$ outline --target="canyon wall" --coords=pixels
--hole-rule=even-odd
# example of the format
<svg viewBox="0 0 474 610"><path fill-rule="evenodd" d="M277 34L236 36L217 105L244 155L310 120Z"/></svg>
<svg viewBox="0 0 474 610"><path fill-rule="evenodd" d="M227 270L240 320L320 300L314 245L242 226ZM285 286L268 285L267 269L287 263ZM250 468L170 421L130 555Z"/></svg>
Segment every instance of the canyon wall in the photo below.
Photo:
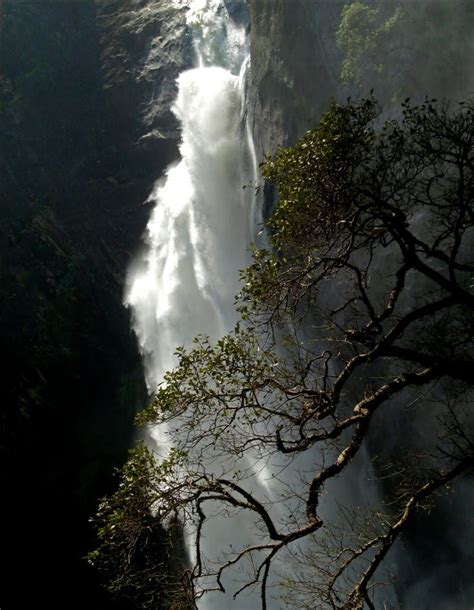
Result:
<svg viewBox="0 0 474 610"><path fill-rule="evenodd" d="M88 521L97 508L98 498L111 488L113 468L121 463L132 440L134 412L146 399L141 362L122 301L126 268L140 241L150 210L145 202L161 170L177 156L177 123L169 108L175 93L175 76L192 59L182 6L160 0L40 1L0 0L0 272L1 282L0 319L4 361L0 426L0 478L2 486L2 550L6 559L0 593L0 605L7 610L43 603L50 608L79 607L106 608L112 603L101 594L83 557L93 544Z"/></svg>

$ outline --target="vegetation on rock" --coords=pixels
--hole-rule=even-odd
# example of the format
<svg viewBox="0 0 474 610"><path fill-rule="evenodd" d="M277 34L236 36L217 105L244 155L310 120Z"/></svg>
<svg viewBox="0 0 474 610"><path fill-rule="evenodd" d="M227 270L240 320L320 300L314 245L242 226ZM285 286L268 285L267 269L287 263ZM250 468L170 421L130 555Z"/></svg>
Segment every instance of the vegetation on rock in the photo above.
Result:
<svg viewBox="0 0 474 610"><path fill-rule="evenodd" d="M474 43L471 35L474 6L470 0L420 0L416 2L393 0L382 2L355 0L343 6L340 23L336 33L336 41L342 52L341 79L361 95L374 88L378 97L398 104L406 95L423 99L424 95L449 96L453 99L472 89L472 79L470 71L470 61Z"/></svg>

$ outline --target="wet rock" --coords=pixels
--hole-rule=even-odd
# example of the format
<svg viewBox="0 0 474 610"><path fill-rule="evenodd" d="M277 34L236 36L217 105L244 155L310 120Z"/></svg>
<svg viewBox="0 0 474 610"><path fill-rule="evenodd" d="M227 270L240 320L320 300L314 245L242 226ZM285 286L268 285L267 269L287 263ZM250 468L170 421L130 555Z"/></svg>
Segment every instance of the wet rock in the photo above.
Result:
<svg viewBox="0 0 474 610"><path fill-rule="evenodd" d="M227 10L230 17L233 21L239 25L247 27L250 23L250 15L249 11L248 6L244 0L224 0L224 4Z"/></svg>

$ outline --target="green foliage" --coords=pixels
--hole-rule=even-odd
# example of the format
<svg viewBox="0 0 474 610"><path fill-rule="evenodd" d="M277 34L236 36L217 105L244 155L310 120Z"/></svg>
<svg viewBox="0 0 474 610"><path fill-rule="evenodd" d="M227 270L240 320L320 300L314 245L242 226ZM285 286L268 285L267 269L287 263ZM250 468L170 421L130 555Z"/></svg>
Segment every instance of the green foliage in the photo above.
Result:
<svg viewBox="0 0 474 610"><path fill-rule="evenodd" d="M398 103L406 96L421 98L428 94L439 96L464 97L472 91L472 76L469 70L469 58L474 50L472 31L474 16L474 7L470 0L418 0L414 2L403 0L387 0L375 3L353 0L342 9L340 22L336 35L337 43L343 54L341 68L341 79L355 91L363 94L374 89L378 97L386 103Z"/></svg>
<svg viewBox="0 0 474 610"><path fill-rule="evenodd" d="M151 405L138 416L138 424L143 425L150 422L155 423L178 416L190 409L197 418L215 410L216 415L233 395L240 396L242 385L250 389L256 387L275 364L274 358L260 350L255 335L250 331L238 331L234 335L226 336L213 345L207 337L199 336L194 340L195 346L189 351L179 347L176 353L178 360L176 368L165 375L164 382L159 388ZM202 400L205 395L206 401Z"/></svg>
<svg viewBox="0 0 474 610"><path fill-rule="evenodd" d="M380 7L373 8L363 2L357 0L345 6L342 10L340 24L336 34L337 45L344 51L344 57L341 69L341 79L347 83L354 83L359 86L366 85L366 71L370 71L372 79L378 77L386 68L385 63L387 59L386 51L392 42L398 38L405 24L406 17L402 8L398 7L394 9L392 14L386 16Z"/></svg>
<svg viewBox="0 0 474 610"><path fill-rule="evenodd" d="M253 264L242 272L243 288L239 303L242 320L235 330L214 344L199 335L191 349L177 348L177 367L168 373L150 405L137 419L141 426L157 426L173 439L173 449L159 462L142 445L131 456L117 493L103 503L99 514L99 534L103 545L91 558L102 561L115 589L137 572L126 562L132 541L140 540L142 528L158 528L173 517L192 525L197 560L189 579L206 590L212 577L223 591L221 576L248 559L250 583L260 583L263 608L266 604L267 575L275 556L302 538L317 549L304 556L298 570L310 569L302 588L322 608L344 607L361 610L366 603L373 608L374 575L399 534L406 530L415 511L426 503L428 496L472 468L474 441L468 435L462 401L472 390L474 295L470 285L473 277L472 236L474 226L474 105L462 104L454 109L427 99L422 105L403 104L401 122L389 121L380 126L378 105L373 99L332 106L319 125L292 147L276 152L262 166L263 175L278 187L280 203L269 221L270 249L255 252ZM416 477L410 470L409 458L398 455L397 472L393 472L394 455L382 447L376 460L384 461L392 476L386 486L387 506L377 506L355 520L344 506L325 518L319 514L319 496L330 488L335 508L341 501L337 487L326 486L337 478L350 477L352 462L368 444L375 445L377 440L370 436L375 421L382 427L384 409L397 409L400 400L414 403L424 425L435 431L429 448L422 447L424 463ZM248 511L259 528L258 542L242 550L224 549L216 564L207 562L200 549L203 525L214 515L231 520L240 511ZM278 485L279 499L264 499L252 495L255 467L275 463L280 466L271 483ZM284 479L295 458L308 450L320 463L314 471L300 469L297 483ZM272 519L272 508L292 506L285 524ZM454 402L436 387L443 378L450 393L463 399ZM140 577L138 591L149 592L149 582ZM433 403L418 400L421 386ZM296 601L297 607L313 607L306 599ZM349 531L341 529L341 520L351 523ZM166 571L166 558L157 571ZM347 559L341 548L351 548ZM134 542L133 553L143 544Z"/></svg>
<svg viewBox="0 0 474 610"><path fill-rule="evenodd" d="M377 103L372 97L357 104L333 104L328 112L322 118L318 127L309 132L292 147L279 150L274 157L268 157L261 167L262 175L278 187L279 203L268 223L272 250L254 253L254 263L243 273L244 283L244 302L251 302L254 308L280 309L277 304L282 301L287 307L287 289L296 285L306 286L300 273L306 264L313 259L315 251L326 246L334 238L341 234L344 227L361 202L359 188L366 186L371 189L372 176L367 173L373 165L381 142L381 136L377 134L376 123L380 111ZM394 148L396 132L388 126L384 136L392 138L390 146Z"/></svg>
<svg viewBox="0 0 474 610"><path fill-rule="evenodd" d="M363 164L371 153L375 137L374 120L378 115L378 106L372 98L356 106L350 104L344 105L333 104L328 113L323 116L318 127L308 133L293 147L282 149L272 158L267 159L262 168L262 175L278 186L279 204L270 221L273 247L280 253L292 251L304 246L310 237L312 244L317 244L318 240L326 241L328 234L334 233L339 222L354 203L350 169L357 164Z"/></svg>
<svg viewBox="0 0 474 610"><path fill-rule="evenodd" d="M108 589L122 599L128 599L138 608L186 608L185 592L179 579L181 570L176 574L170 554L171 547L175 546L175 554L180 548L180 525L176 519L169 520L166 531L161 524L164 515L153 514L161 508L153 509L161 496L154 483L157 478L163 486L173 481L175 469L183 457L175 451L171 451L169 457L158 465L156 459L142 443L130 451L129 458L120 475L120 481L116 493L102 501L94 521L100 545L88 555L88 561L102 573L108 584Z"/></svg>
<svg viewBox="0 0 474 610"><path fill-rule="evenodd" d="M322 118L318 127L309 132L292 147L281 149L272 157L267 158L261 167L262 175L278 187L279 203L268 223L272 249L254 252L254 262L242 274L244 286L243 301L239 306L242 313L249 302L254 309L263 306L271 309L278 308L277 304L285 299L285 289L294 279L298 280L298 271L315 249L327 243L329 237L339 232L347 216L356 204L354 182L356 169L371 162L377 142L375 124L379 111L378 105L372 97L356 105L350 103L342 105L333 103L330 109ZM282 269L286 269L284 281L281 275Z"/></svg>
<svg viewBox="0 0 474 610"><path fill-rule="evenodd" d="M378 105L372 97L357 104L334 104L315 130L308 132L295 146L280 150L262 164L262 174L278 187L279 205L268 222L272 250L256 252L252 266L243 272L244 283L243 300L257 310L271 313L286 310L290 317L295 315L295 308L303 295L312 300L312 291L318 291L322 278L328 279L340 272L342 260L348 263L356 252L371 251L384 243L394 221L403 223L418 205L428 206L439 222L446 223L446 216L453 222L460 210L453 206L454 188L444 172L455 171L456 158L460 161L471 144L473 111L472 105L461 105L456 113L451 114L448 105L436 105L436 100L427 100L419 105L410 105L408 98L402 105L402 119L400 123L389 121L380 126ZM453 166L437 175L437 155L445 158L443 150L448 150ZM452 235L449 230L434 241L441 247L450 248ZM439 188L437 198L444 203L433 205L431 191ZM420 193L421 184L426 184L430 193ZM318 261L331 252L323 264Z"/></svg>

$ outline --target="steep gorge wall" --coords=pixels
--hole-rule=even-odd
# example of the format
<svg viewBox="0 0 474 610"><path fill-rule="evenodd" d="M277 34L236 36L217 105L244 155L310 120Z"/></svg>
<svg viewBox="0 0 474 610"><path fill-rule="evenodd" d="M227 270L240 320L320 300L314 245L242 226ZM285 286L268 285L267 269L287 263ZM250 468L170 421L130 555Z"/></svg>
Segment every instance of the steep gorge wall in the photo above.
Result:
<svg viewBox="0 0 474 610"><path fill-rule="evenodd" d="M177 156L177 125L169 110L176 75L192 58L182 9L162 0L84 0L80 2L50 0L0 0L0 278L1 282L0 319L4 359L0 429L0 479L2 486L2 550L9 563L3 571L0 604L6 610L44 603L48 608L79 607L106 608L111 603L100 595L82 557L91 547L88 519L97 507L97 498L108 490L113 466L121 462L131 441L133 412L145 398L141 365L122 300L126 267L138 245L148 217L149 207L143 204L164 167Z"/></svg>
<svg viewBox="0 0 474 610"><path fill-rule="evenodd" d="M322 114L327 110L332 99L341 100L346 90L339 79L341 56L334 35L339 23L341 10L345 0L334 0L330 2L319 2L311 0L247 0L250 11L251 72L247 98L249 119L254 139L257 159L260 163L266 156L274 153L279 147L292 145L308 130L316 126ZM263 213L266 217L274 205L276 194L271 185L265 183L263 193Z"/></svg>
<svg viewBox="0 0 474 610"><path fill-rule="evenodd" d="M339 22L342 1L322 2L303 0L247 0L251 11L251 84L249 94L249 110L259 159L273 152L280 146L291 145L308 130L316 125L322 113L327 110L330 100L340 96L341 86L339 77L340 65L340 54L333 36Z"/></svg>

